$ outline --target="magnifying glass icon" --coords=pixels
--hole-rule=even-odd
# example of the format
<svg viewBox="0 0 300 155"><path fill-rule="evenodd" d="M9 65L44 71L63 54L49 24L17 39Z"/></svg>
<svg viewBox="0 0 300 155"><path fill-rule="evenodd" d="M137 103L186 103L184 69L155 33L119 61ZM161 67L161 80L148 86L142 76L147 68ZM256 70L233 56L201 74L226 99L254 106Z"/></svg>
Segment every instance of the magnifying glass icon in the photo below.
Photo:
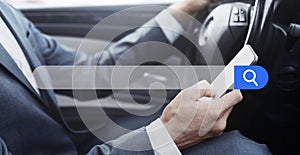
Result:
<svg viewBox="0 0 300 155"><path fill-rule="evenodd" d="M249 83L254 83L255 87L256 86L257 88L258 84L255 80L256 80L256 75L255 71L251 69L248 69L244 71L243 76L244 81L248 82ZM250 79L249 80L246 76L247 73L250 73L254 76Z"/></svg>

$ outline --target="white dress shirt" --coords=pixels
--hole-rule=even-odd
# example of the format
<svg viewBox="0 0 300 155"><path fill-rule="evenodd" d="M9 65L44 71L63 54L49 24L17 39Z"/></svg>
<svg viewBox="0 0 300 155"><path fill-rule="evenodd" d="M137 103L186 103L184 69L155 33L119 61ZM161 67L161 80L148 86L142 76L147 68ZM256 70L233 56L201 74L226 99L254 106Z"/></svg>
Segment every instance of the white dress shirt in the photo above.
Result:
<svg viewBox="0 0 300 155"><path fill-rule="evenodd" d="M0 18L0 29L1 31L0 42L7 51L11 57L17 65L33 88L34 88L37 93L39 93L39 91L31 69L27 60L23 52L16 39L11 32L1 17ZM155 154L157 155L166 154L175 155L179 155L181 154L179 150L172 139L167 130L159 118L149 125L146 128L147 133L151 144ZM177 21L168 11L164 10L154 18L157 23L162 29L163 32L171 44L178 38L180 33L183 32L183 28L181 26Z"/></svg>
<svg viewBox="0 0 300 155"><path fill-rule="evenodd" d="M37 84L34 78L32 71L26 58L19 44L14 36L9 29L6 24L0 16L0 32L1 30L0 42L5 49L6 49L8 53L17 65L20 70L21 70L23 74L34 89L39 95L39 91L37 87Z"/></svg>

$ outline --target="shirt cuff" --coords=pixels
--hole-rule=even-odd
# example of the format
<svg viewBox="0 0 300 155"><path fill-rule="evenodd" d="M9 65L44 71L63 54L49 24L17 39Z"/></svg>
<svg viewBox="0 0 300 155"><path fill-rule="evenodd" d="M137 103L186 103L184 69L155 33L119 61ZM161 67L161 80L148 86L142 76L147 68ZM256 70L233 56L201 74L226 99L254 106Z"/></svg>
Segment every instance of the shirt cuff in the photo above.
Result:
<svg viewBox="0 0 300 155"><path fill-rule="evenodd" d="M174 142L172 138L163 124L160 119L158 119L156 120L146 127L146 131L148 135L151 145L155 154L156 155L172 154L173 155L181 155L181 153Z"/></svg>
<svg viewBox="0 0 300 155"><path fill-rule="evenodd" d="M184 30L182 26L180 24L167 10L164 10L161 12L155 17L154 18L157 23L162 30L168 40L172 45L180 35L181 34L185 31Z"/></svg>

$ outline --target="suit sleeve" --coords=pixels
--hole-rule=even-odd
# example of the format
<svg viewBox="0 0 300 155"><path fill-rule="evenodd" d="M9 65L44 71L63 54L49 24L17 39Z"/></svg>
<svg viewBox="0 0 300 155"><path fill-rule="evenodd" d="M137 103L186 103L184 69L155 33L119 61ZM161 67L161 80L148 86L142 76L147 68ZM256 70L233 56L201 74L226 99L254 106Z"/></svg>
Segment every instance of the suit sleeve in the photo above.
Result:
<svg viewBox="0 0 300 155"><path fill-rule="evenodd" d="M87 55L81 51L77 51L73 49L68 48L64 46L50 37L42 33L36 28L32 24L31 29L33 33L38 46L38 50L42 55L45 65L116 65L116 62L121 65L126 65L131 64L135 62L142 56L140 53L146 53L147 48L142 51L133 51L135 50L130 48L138 44L154 41L169 44L169 42L162 30L159 26L154 19L152 19L144 25L135 31L115 42L111 42L109 46L103 50L93 55ZM129 57L124 59L121 57L124 52L129 52ZM153 52L153 49L148 50Z"/></svg>
<svg viewBox="0 0 300 155"><path fill-rule="evenodd" d="M122 155L154 155L147 133L145 128L141 128L133 131L120 137L115 140L106 143L101 145L97 145L92 148L87 154L90 155L113 154Z"/></svg>
<svg viewBox="0 0 300 155"><path fill-rule="evenodd" d="M144 43L149 42L157 42L161 43L170 44L169 40L164 33L155 20L156 19L152 19L133 32L115 42L111 42L104 50L100 51L93 55L88 55L81 51L77 51L64 46L52 38L40 32L32 23L28 21L31 25L30 30L34 37L36 44L37 51L40 53L43 60L43 65L107 65L137 65L142 60L147 58L161 53L161 49L158 47L152 46L149 48L132 48L133 46ZM110 79L107 72L106 74L105 71L96 74L99 76L97 78L98 81L104 83L110 83ZM98 97L101 97L109 95L111 91L98 91ZM72 91L55 91L58 93L74 97ZM80 100L80 94L87 94L85 93L77 93L76 97ZM59 72L66 73L63 69ZM165 54L164 57L166 58L169 56ZM89 95L82 95L84 99L84 97ZM164 59L162 56L160 59Z"/></svg>

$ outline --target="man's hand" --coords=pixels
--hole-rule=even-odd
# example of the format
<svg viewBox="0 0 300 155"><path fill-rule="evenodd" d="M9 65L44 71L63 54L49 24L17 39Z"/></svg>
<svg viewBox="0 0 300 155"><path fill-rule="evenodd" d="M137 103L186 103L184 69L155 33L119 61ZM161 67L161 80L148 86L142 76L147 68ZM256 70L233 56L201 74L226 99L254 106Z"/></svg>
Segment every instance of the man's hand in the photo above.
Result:
<svg viewBox="0 0 300 155"><path fill-rule="evenodd" d="M207 81L202 81L180 92L174 99L165 109L161 117L161 119L177 146L181 149L183 149L193 145L201 142L207 139L220 135L222 133L226 126L227 119L234 105L235 105L242 100L242 96L240 91L233 91L225 95L220 99L213 100L208 102L198 100L203 97L214 97L212 89L210 85Z"/></svg>
<svg viewBox="0 0 300 155"><path fill-rule="evenodd" d="M180 11L192 16L194 16L207 5L210 3L213 3L219 0L182 0L170 6L168 10L174 15L174 10Z"/></svg>
<svg viewBox="0 0 300 155"><path fill-rule="evenodd" d="M210 3L214 3L220 0L182 0L172 5L167 9L170 14L184 27L184 25L194 19L194 15L195 17L199 11L200 11L206 6Z"/></svg>

